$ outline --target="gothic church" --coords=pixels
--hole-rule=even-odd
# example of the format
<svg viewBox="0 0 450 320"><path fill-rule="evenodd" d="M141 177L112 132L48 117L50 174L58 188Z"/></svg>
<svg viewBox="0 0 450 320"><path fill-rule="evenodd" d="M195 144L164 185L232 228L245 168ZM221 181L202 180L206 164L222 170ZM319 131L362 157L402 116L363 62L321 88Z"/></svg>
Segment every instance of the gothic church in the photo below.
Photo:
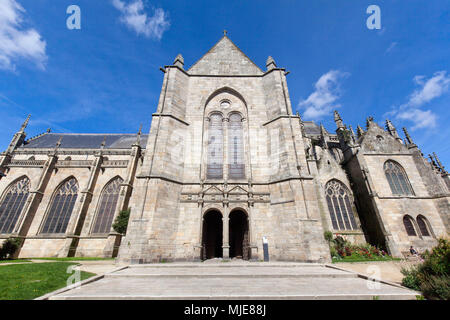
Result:
<svg viewBox="0 0 450 320"><path fill-rule="evenodd" d="M150 134L78 134L61 134L48 132L26 139L27 119L0 157L0 243L11 237L23 238L18 257L64 257L68 256L117 257L123 263L146 263L162 261L194 261L217 258L263 259L263 238L268 240L270 260L325 262L330 260L330 252L324 237L325 230L344 235L353 242L366 242L383 247L398 258L412 245L421 250L433 247L437 238L449 234L450 177L434 153L427 161L406 130L404 139L388 119L383 129L369 116L364 130L358 125L356 134L335 111L336 133L330 133L324 128L293 113L286 78L286 70L277 66L273 58L268 57L265 71L256 66L225 34L204 56L189 68L185 70L183 57L178 55L173 64L163 67L164 79L156 112L152 116ZM112 224L119 212L129 208L131 213L125 237L113 231Z"/></svg>

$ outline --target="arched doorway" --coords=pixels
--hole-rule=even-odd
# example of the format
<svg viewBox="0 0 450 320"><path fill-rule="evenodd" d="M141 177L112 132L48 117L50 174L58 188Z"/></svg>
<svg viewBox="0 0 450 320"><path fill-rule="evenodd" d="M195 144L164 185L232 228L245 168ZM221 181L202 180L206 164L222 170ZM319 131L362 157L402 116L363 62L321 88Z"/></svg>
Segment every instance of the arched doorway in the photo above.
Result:
<svg viewBox="0 0 450 320"><path fill-rule="evenodd" d="M240 258L246 260L250 259L249 252L249 234L248 221L247 214L240 210L235 210L230 213L229 218L229 234L230 254L230 258Z"/></svg>
<svg viewBox="0 0 450 320"><path fill-rule="evenodd" d="M218 210L213 210L208 212L204 215L203 222L202 247L203 245L202 259L205 260L206 259L219 258L223 257L222 241L223 237L223 228L222 215Z"/></svg>

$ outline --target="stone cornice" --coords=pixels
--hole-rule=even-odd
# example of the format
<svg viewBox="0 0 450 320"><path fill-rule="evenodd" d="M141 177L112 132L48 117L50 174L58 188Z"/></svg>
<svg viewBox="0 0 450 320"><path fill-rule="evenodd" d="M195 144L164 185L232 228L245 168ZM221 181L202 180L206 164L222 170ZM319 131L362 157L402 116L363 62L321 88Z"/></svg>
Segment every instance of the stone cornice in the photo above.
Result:
<svg viewBox="0 0 450 320"><path fill-rule="evenodd" d="M96 155L101 149L59 149L57 153L58 156L63 155ZM54 150L50 148L44 149L39 149L27 149L17 150L12 154L21 155L47 155ZM132 150L131 145L129 149L102 149L102 155L131 155Z"/></svg>
<svg viewBox="0 0 450 320"><path fill-rule="evenodd" d="M300 121L300 117L297 115L280 115L270 120L265 123L262 124L262 126L265 126L271 123L280 119L289 118L287 119L292 118L299 119Z"/></svg>
<svg viewBox="0 0 450 320"><path fill-rule="evenodd" d="M172 65L167 65L163 68L175 68L177 69L186 75L190 77L211 77L215 78L219 77L223 78L227 77L228 78L258 78L263 77L269 74L274 71L284 71L285 73L286 69L284 68L274 68L263 73L259 75L253 74L252 76L251 74L247 75L224 75L198 74L191 74L186 71L178 66Z"/></svg>
<svg viewBox="0 0 450 320"><path fill-rule="evenodd" d="M169 117L178 121L186 125L187 126L191 125L187 122L171 114L155 113L153 113L152 116L155 117Z"/></svg>

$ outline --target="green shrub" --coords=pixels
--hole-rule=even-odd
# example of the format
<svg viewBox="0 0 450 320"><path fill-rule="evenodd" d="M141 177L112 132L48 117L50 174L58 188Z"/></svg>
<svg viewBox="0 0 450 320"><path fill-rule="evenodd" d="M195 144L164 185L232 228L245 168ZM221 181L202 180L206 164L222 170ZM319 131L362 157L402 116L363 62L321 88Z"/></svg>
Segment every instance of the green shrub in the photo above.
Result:
<svg viewBox="0 0 450 320"><path fill-rule="evenodd" d="M418 272L417 268L411 267L413 268L407 269L401 268L401 273L405 276L402 280L402 285L417 291L420 291L420 283L417 276Z"/></svg>
<svg viewBox="0 0 450 320"><path fill-rule="evenodd" d="M336 248L334 246L330 246L330 253L332 258L335 257L339 256L338 255Z"/></svg>
<svg viewBox="0 0 450 320"><path fill-rule="evenodd" d="M450 300L450 241L446 239L438 239L438 245L432 249L431 253L427 251L423 254L424 262L408 270L401 269L404 276L402 283L405 286L415 290L421 291L426 299L431 299Z"/></svg>
<svg viewBox="0 0 450 320"><path fill-rule="evenodd" d="M450 300L450 276L444 275L446 276L425 276L422 281L420 286L421 292L422 290L423 295L429 299Z"/></svg>
<svg viewBox="0 0 450 320"><path fill-rule="evenodd" d="M118 233L125 235L127 230L128 223L130 214L130 209L125 210L121 211L120 212L118 216L117 216L113 225L113 229Z"/></svg>
<svg viewBox="0 0 450 320"><path fill-rule="evenodd" d="M5 241L0 249L0 260L3 260L8 258L12 258L17 249L20 247L22 239L18 238L10 238Z"/></svg>
<svg viewBox="0 0 450 320"><path fill-rule="evenodd" d="M330 231L325 231L324 233L324 237L327 242L331 242L333 239L333 233Z"/></svg>

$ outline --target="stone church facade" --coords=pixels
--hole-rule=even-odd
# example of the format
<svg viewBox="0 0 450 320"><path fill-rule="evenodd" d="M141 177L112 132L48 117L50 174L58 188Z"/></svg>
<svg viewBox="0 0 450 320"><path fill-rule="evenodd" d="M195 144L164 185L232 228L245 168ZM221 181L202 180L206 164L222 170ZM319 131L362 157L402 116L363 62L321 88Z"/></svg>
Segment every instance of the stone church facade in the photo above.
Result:
<svg viewBox="0 0 450 320"><path fill-rule="evenodd" d="M57 134L49 131L26 140L27 120L14 136L8 149L0 155L0 242L13 236L24 239L18 257L59 257L74 256L117 257L121 262L142 263L165 261L194 261L218 257L263 260L263 238L268 240L270 260L321 262L330 260L329 248L324 238L325 230L344 235L354 242L367 242L384 247L393 255L399 257L412 245L421 250L432 247L438 237L449 235L450 177L435 154L427 161L404 128L405 139L401 139L392 122L387 121L385 130L369 117L365 129L358 126L356 135L335 111L336 133L330 133L324 128L293 113L284 68L279 68L270 56L265 70L261 70L226 35L189 69L185 69L183 57L178 55L173 64L162 68L164 78L160 97L149 134L82 134ZM119 212L130 208L128 231L124 237L113 231L112 224Z"/></svg>

